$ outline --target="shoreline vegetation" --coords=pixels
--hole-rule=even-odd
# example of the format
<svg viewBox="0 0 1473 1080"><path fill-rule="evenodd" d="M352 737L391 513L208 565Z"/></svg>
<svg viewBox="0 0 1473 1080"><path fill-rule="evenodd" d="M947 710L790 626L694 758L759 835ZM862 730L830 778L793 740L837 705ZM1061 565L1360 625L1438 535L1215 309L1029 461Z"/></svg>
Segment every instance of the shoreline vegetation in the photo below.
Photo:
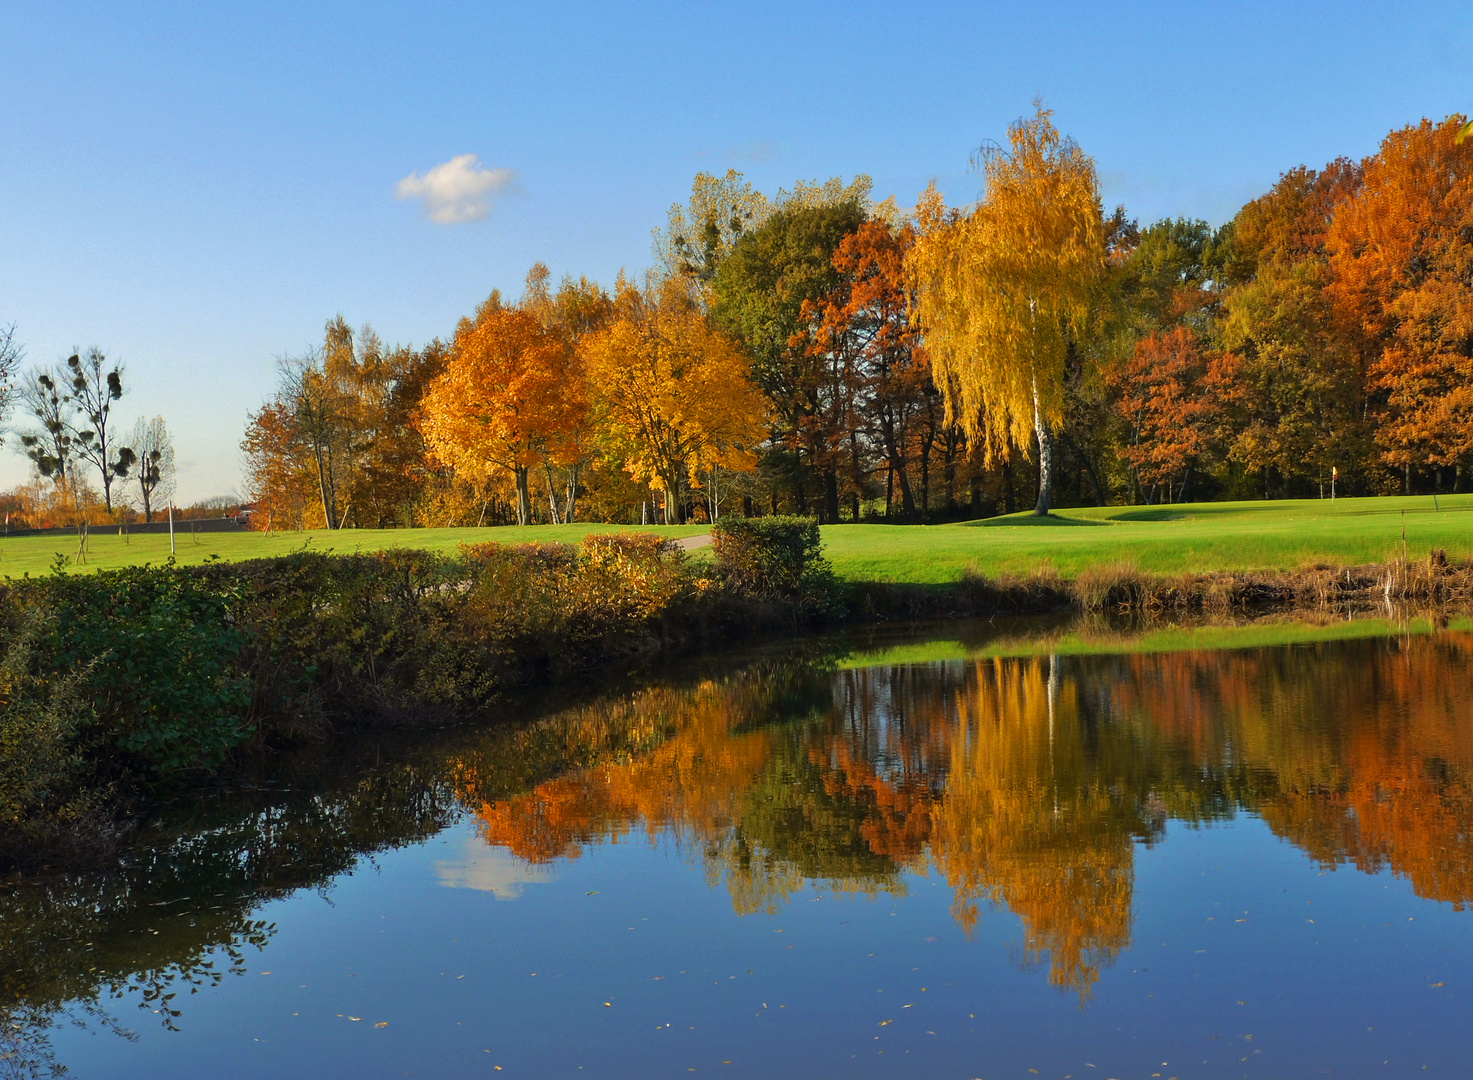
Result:
<svg viewBox="0 0 1473 1080"><path fill-rule="evenodd" d="M1220 571L1154 575L1124 563L1089 568L1068 580L1050 569L988 577L971 568L949 584L843 581L824 557L819 527L812 519L773 517L718 522L709 549L689 554L671 538L639 532L588 535L578 544L462 544L454 555L406 549L348 554L301 551L278 558L185 567L169 564L72 574L59 563L49 575L0 581L0 872L16 874L92 864L118 857L151 808L264 756L358 732L436 728L490 716L535 687L733 643L821 628L993 616L1070 615L1096 621L1101 632L1068 646L1078 652L1122 624L1161 629L1178 620L1233 620L1276 611L1335 615L1427 609L1436 626L1473 600L1473 562L1450 560L1438 549L1425 559L1346 567L1318 565L1294 571Z"/></svg>

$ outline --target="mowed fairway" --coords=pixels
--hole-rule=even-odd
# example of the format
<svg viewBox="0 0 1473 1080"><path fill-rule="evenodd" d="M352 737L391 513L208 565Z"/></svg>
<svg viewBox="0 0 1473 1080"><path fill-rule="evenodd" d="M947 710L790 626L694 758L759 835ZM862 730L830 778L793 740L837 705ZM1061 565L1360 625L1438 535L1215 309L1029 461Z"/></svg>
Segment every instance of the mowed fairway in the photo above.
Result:
<svg viewBox="0 0 1473 1080"><path fill-rule="evenodd" d="M1318 563L1349 565L1382 562L1401 555L1403 520L1410 557L1424 559L1431 548L1442 548L1454 559L1473 558L1473 495L1441 496L1439 510L1430 496L1068 509L1046 520L1020 514L961 524L932 526L840 525L824 527L825 551L845 579L939 584L956 580L969 566L991 577L1006 572L1022 576L1044 567L1071 578L1090 566L1128 564L1149 573L1221 570L1294 569ZM199 563L213 555L232 560L277 556L301 549L342 553L408 547L451 552L461 543L573 542L590 533L633 530L678 537L704 534L706 526L653 527L594 525L399 530L209 533L193 536L182 526L175 539L180 563ZM167 535L135 535L126 543L114 530L93 529L85 570L165 560L169 551ZM48 570L57 552L73 557L78 545L74 536L0 538L0 575L38 574Z"/></svg>
<svg viewBox="0 0 1473 1080"><path fill-rule="evenodd" d="M1160 507L1068 508L1045 520L1024 513L958 525L924 527L840 525L824 529L827 553L843 576L854 579L933 583L955 580L968 565L991 577L1006 572L1022 576L1045 566L1068 578L1089 567L1127 563L1148 574L1220 570L1294 569L1318 563L1345 565L1382 562L1401 555L1403 510L1409 555L1424 559L1431 548L1443 548L1452 559L1473 556L1473 495L1443 496L1436 511L1432 497L1413 497L1188 504Z"/></svg>

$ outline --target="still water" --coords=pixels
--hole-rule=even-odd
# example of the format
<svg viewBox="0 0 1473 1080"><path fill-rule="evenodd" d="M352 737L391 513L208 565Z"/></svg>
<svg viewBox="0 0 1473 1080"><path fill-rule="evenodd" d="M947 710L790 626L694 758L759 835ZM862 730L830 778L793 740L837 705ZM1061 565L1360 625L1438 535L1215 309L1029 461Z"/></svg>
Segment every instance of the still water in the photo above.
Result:
<svg viewBox="0 0 1473 1080"><path fill-rule="evenodd" d="M1002 648L984 627L896 650L823 641L625 686L522 722L395 745L376 741L292 761L257 783L163 815L151 855L114 876L0 891L0 993L9 1016L0 1074L128 1077L953 1077L957 1078L1464 1077L1473 1074L1473 687L1473 632L1458 629L1296 645L1092 654L1088 648Z"/></svg>

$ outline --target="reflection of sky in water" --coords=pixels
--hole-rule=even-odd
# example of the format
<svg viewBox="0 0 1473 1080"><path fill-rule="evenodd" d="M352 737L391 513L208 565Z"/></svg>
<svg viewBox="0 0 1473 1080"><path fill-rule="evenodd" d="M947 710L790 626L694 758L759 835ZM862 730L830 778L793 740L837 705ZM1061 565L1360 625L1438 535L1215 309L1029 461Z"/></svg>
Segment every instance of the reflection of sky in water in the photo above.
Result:
<svg viewBox="0 0 1473 1080"><path fill-rule="evenodd" d="M550 866L532 864L518 858L503 848L490 847L477 835L463 837L459 859L439 860L434 863L435 876L440 885L450 888L461 888L492 893L497 899L512 900L520 898L526 885L552 882L556 875Z"/></svg>

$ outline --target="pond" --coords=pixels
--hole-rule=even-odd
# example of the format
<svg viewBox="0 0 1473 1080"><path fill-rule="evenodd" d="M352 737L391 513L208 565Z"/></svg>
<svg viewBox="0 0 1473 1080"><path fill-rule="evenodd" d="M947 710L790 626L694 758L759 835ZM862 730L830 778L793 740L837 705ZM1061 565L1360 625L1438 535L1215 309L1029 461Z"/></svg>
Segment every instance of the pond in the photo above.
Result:
<svg viewBox="0 0 1473 1080"><path fill-rule="evenodd" d="M1106 1078L1469 1075L1473 988L1473 630L1364 624L1126 635L1071 627L1022 632L970 625L911 639L809 641L611 686L521 720L408 740L363 740L278 762L271 774L159 814L147 853L115 873L0 890L0 991L8 1016L0 1075L79 1077L807 1077Z"/></svg>

